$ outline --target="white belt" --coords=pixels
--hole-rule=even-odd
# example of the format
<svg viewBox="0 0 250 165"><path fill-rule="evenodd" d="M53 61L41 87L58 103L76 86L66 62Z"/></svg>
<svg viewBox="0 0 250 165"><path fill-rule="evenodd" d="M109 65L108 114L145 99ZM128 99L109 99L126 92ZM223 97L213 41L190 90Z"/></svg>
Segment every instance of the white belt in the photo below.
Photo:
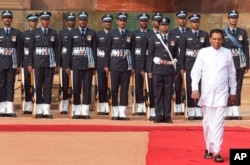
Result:
<svg viewBox="0 0 250 165"><path fill-rule="evenodd" d="M128 55L129 55L130 50L128 49L112 49L111 54L111 56L118 57L124 57Z"/></svg>
<svg viewBox="0 0 250 165"><path fill-rule="evenodd" d="M167 65L173 65L174 63L174 61L162 60L160 60L162 59L158 57L154 57L153 61L155 64L162 65L160 64Z"/></svg>
<svg viewBox="0 0 250 165"><path fill-rule="evenodd" d="M105 55L105 51L103 50L97 49L97 56L100 57L104 57Z"/></svg>
<svg viewBox="0 0 250 165"><path fill-rule="evenodd" d="M48 50L52 48L46 47L36 47L35 51L35 55L50 55L50 50Z"/></svg>
<svg viewBox="0 0 250 165"><path fill-rule="evenodd" d="M92 54L92 49L88 47L73 47L72 55L81 55L86 56L90 54Z"/></svg>
<svg viewBox="0 0 250 165"><path fill-rule="evenodd" d="M10 48L0 47L0 54L3 55L12 55L13 53L13 48Z"/></svg>
<svg viewBox="0 0 250 165"><path fill-rule="evenodd" d="M187 49L186 50L186 56L195 57L198 55L199 50Z"/></svg>

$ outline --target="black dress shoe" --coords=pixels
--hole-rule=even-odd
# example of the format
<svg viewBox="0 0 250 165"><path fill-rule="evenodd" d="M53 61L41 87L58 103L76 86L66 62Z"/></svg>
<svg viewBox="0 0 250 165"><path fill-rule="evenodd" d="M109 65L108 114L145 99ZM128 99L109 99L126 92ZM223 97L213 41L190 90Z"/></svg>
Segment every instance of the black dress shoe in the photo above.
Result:
<svg viewBox="0 0 250 165"><path fill-rule="evenodd" d="M184 115L184 112L181 112L181 115Z"/></svg>
<svg viewBox="0 0 250 165"><path fill-rule="evenodd" d="M68 112L66 111L61 111L60 113L61 115L66 114L67 116Z"/></svg>
<svg viewBox="0 0 250 165"><path fill-rule="evenodd" d="M165 121L161 118L155 118L154 123L163 123Z"/></svg>
<svg viewBox="0 0 250 165"><path fill-rule="evenodd" d="M43 118L43 115L41 114L37 114L36 113L35 118Z"/></svg>
<svg viewBox="0 0 250 165"><path fill-rule="evenodd" d="M208 150L205 150L204 159L213 159L213 157L212 153L209 153Z"/></svg>
<svg viewBox="0 0 250 165"><path fill-rule="evenodd" d="M112 117L111 120L119 120L119 117Z"/></svg>
<svg viewBox="0 0 250 165"><path fill-rule="evenodd" d="M44 115L43 114L43 118L53 119L53 116L48 114Z"/></svg>
<svg viewBox="0 0 250 165"><path fill-rule="evenodd" d="M181 112L175 112L175 115L181 115Z"/></svg>
<svg viewBox="0 0 250 165"><path fill-rule="evenodd" d="M5 117L5 113L0 113L0 117Z"/></svg>
<svg viewBox="0 0 250 165"><path fill-rule="evenodd" d="M195 120L195 117L194 116L190 116L189 115L188 120Z"/></svg>
<svg viewBox="0 0 250 165"><path fill-rule="evenodd" d="M129 118L127 117L118 117L118 120L129 120Z"/></svg>
<svg viewBox="0 0 250 165"><path fill-rule="evenodd" d="M172 123L174 122L170 119L166 119L165 122L168 123Z"/></svg>
<svg viewBox="0 0 250 165"><path fill-rule="evenodd" d="M150 116L149 119L150 121L154 121L155 120L155 116Z"/></svg>
<svg viewBox="0 0 250 165"><path fill-rule="evenodd" d="M32 112L30 111L25 110L23 113L24 114L32 114Z"/></svg>
<svg viewBox="0 0 250 165"><path fill-rule="evenodd" d="M226 115L225 120L232 120L234 118L231 116L227 116Z"/></svg>
<svg viewBox="0 0 250 165"><path fill-rule="evenodd" d="M8 117L16 117L16 114L14 113L9 113L4 116Z"/></svg>
<svg viewBox="0 0 250 165"><path fill-rule="evenodd" d="M144 112L141 113L142 116L146 116L146 113Z"/></svg>
<svg viewBox="0 0 250 165"><path fill-rule="evenodd" d="M101 115L105 115L105 112L99 112L96 114Z"/></svg>
<svg viewBox="0 0 250 165"><path fill-rule="evenodd" d="M81 115L76 115L72 116L72 119L81 119L82 118Z"/></svg>
<svg viewBox="0 0 250 165"><path fill-rule="evenodd" d="M203 117L201 116L197 116L196 115L195 120L203 120Z"/></svg>
<svg viewBox="0 0 250 165"><path fill-rule="evenodd" d="M88 115L82 115L81 118L84 119L90 119L90 116Z"/></svg>
<svg viewBox="0 0 250 165"><path fill-rule="evenodd" d="M214 157L214 161L220 163L224 162L224 160L221 155L215 155Z"/></svg>
<svg viewBox="0 0 250 165"><path fill-rule="evenodd" d="M235 116L234 115L233 120L242 120L242 117L240 116Z"/></svg>

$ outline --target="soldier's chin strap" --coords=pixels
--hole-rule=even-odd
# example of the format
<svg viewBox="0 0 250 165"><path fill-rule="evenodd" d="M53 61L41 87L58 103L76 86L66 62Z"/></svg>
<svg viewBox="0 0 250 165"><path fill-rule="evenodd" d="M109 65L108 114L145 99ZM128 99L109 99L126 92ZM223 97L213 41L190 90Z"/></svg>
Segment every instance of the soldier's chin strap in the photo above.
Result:
<svg viewBox="0 0 250 165"><path fill-rule="evenodd" d="M163 41L161 36L159 33L157 34L156 35L161 42L164 47L168 53L173 65L173 66L175 69L176 71L176 66L177 60L175 57L174 59L168 47Z"/></svg>

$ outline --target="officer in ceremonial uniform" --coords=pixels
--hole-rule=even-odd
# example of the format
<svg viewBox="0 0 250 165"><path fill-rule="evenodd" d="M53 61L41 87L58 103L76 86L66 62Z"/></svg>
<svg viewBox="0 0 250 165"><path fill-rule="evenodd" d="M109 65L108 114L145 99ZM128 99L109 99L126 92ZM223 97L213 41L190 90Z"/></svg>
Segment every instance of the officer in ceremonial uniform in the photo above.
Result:
<svg viewBox="0 0 250 165"><path fill-rule="evenodd" d="M168 123L172 123L171 114L171 102L174 77L176 73L176 65L178 54L178 46L175 38L169 38L168 33L169 29L170 19L166 17L162 17L159 21L159 33L155 35L149 40L148 45L148 58L147 60L148 76L153 79L153 86L155 102L155 109L156 117L154 121L156 123L164 122Z"/></svg>
<svg viewBox="0 0 250 165"><path fill-rule="evenodd" d="M101 20L103 25L103 30L97 32L97 77L98 83L99 103L99 107L98 114L101 115L107 115L109 112L109 107L107 91L107 85L108 87L107 81L109 70L109 56L108 52L111 52L107 49L109 49L107 40L110 35L108 35L112 27L113 16L109 14L105 14L107 15L102 16Z"/></svg>
<svg viewBox="0 0 250 165"><path fill-rule="evenodd" d="M62 65L63 60L64 62L63 57L64 59L67 53L67 49L69 41L69 38L71 30L75 27L76 21L76 15L72 12L71 12L66 15L66 20L65 18L67 28L66 28L62 30L58 33L58 57L60 58L59 63L61 68L60 73L61 71L60 79L62 79L62 85L61 83L62 89L58 89L61 90L62 90L63 96L61 101L60 102L59 106L60 114L68 114L69 102L69 96L68 92L69 84L69 79L68 75L65 71L65 68L62 68L63 64Z"/></svg>
<svg viewBox="0 0 250 165"><path fill-rule="evenodd" d="M52 88L53 82L54 72L57 71L58 61L57 51L58 47L57 42L57 32L49 27L51 17L51 13L47 11L40 12L41 27L33 30L31 35L28 68L29 72L32 73L32 65L34 70L34 75L36 90L36 98L35 102L36 106L35 111L36 118L54 118L50 113L50 109L52 92Z"/></svg>
<svg viewBox="0 0 250 165"><path fill-rule="evenodd" d="M2 18L3 26L0 30L0 85L0 117L16 117L16 114L14 112L13 102L14 98L14 92L15 74L20 71L20 50L21 52L20 38L21 32L18 30L12 27L11 26L13 16L12 12L8 10L4 10L2 13Z"/></svg>
<svg viewBox="0 0 250 165"><path fill-rule="evenodd" d="M22 31L21 37L22 49L21 53L22 51L21 57L22 55L22 61L24 84L25 100L23 112L25 114L32 114L32 99L30 90L31 86L31 76L28 70L28 61L27 61L29 53L29 48L31 37L31 31L37 28L39 14L35 13L30 13L26 18L28 22L29 28L29 29L23 32Z"/></svg>
<svg viewBox="0 0 250 165"><path fill-rule="evenodd" d="M146 39L146 53L145 55L147 56L148 55L148 49L149 49L148 44L149 40L154 37L158 32L159 34L159 21L162 17L162 14L158 12L158 13L153 14L152 18L151 16L152 22L152 30L148 30L145 35ZM148 81L149 103L150 101L148 115L149 120L154 121L155 119L156 114L155 113L155 107L154 96L153 83L153 79L149 77L148 76ZM148 74L148 69L145 62L145 73L146 71ZM145 56L145 60L146 62L147 61L147 57L146 57Z"/></svg>
<svg viewBox="0 0 250 165"><path fill-rule="evenodd" d="M188 30L182 35L179 46L180 50L180 58L181 68L180 68L182 73L186 72L186 82L187 90L186 88L187 100L187 106L188 120L193 120L197 119L198 120L202 120L203 116L202 118L201 108L197 106L197 100L192 99L191 96L192 91L191 86L191 80L190 73L196 59L196 57L200 49L206 47L210 45L209 41L209 37L208 33L199 29L200 21L200 15L198 14L194 14L189 16L189 18L191 30Z"/></svg>
<svg viewBox="0 0 250 165"><path fill-rule="evenodd" d="M249 66L249 58L248 35L246 30L241 28L237 26L239 15L239 13L235 10L231 10L228 14L229 25L223 31L225 36L223 46L231 50L236 70L236 79L237 83L236 96L236 101L233 105L229 105L227 110L225 119L228 120L234 119L235 120L242 120L242 118L239 113L239 111L241 103L241 96L242 86L244 75L244 74L248 72Z"/></svg>
<svg viewBox="0 0 250 165"><path fill-rule="evenodd" d="M145 35L149 30L148 28L147 30L148 23L150 16L144 12L137 17L140 28L138 30L134 31L135 41L135 98L136 102L135 111L135 115L145 115L145 102L143 93L144 91L143 90L145 71L145 66L146 46L147 38Z"/></svg>
<svg viewBox="0 0 250 165"><path fill-rule="evenodd" d="M111 39L109 42L110 54L109 68L111 73L111 79L112 101L112 120L128 120L125 113L126 112L126 108L128 104L128 91L130 79L131 71L133 75L134 69L134 34L126 29L128 15L124 12L117 14L117 19L116 21L118 28L110 31ZM120 85L120 94L117 93ZM120 96L120 100L118 102L118 95Z"/></svg>
<svg viewBox="0 0 250 165"><path fill-rule="evenodd" d="M174 82L175 100L175 105L174 111L176 115L184 115L184 110L182 94L182 82L183 82L180 70L181 67L179 65L177 68L177 75ZM175 37L177 40L177 45L178 45L182 35L183 34L187 31L191 29L187 27L186 26L188 13L184 11L180 11L176 13L177 21L177 22L179 26L171 30L170 29L169 36L171 37ZM178 64L180 64L179 62Z"/></svg>
<svg viewBox="0 0 250 165"><path fill-rule="evenodd" d="M78 20L78 27L71 30L68 47L68 52L66 57L63 63L64 63L67 73L69 73L72 68L73 74L73 89L74 87L73 93L74 100L73 102L74 106L73 113L73 119L90 119L89 113L89 109L91 102L91 96L92 80L94 71L96 67L96 54L97 50L96 33L95 31L87 27L88 21L88 13L84 12L81 12L77 14ZM81 94L83 91L83 97L81 102Z"/></svg>

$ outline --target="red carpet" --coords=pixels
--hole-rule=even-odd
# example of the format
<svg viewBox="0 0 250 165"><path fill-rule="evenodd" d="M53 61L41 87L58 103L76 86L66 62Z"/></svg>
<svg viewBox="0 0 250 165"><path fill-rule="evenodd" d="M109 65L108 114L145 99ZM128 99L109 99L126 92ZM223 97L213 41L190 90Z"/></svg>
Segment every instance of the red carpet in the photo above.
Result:
<svg viewBox="0 0 250 165"><path fill-rule="evenodd" d="M207 165L218 164L211 160L207 160L203 159L204 149L205 144L204 143L203 136L202 127L196 126L171 126L167 127L147 126L116 126L94 125L26 125L0 125L0 131L7 132L39 131L53 131L80 132L119 132L142 131L149 131L149 137L148 152L146 158L147 165L167 165L165 164L174 165ZM221 154L226 159L224 164L229 165L229 148L250 148L250 129L243 128L239 127L226 127L225 132L224 141Z"/></svg>

